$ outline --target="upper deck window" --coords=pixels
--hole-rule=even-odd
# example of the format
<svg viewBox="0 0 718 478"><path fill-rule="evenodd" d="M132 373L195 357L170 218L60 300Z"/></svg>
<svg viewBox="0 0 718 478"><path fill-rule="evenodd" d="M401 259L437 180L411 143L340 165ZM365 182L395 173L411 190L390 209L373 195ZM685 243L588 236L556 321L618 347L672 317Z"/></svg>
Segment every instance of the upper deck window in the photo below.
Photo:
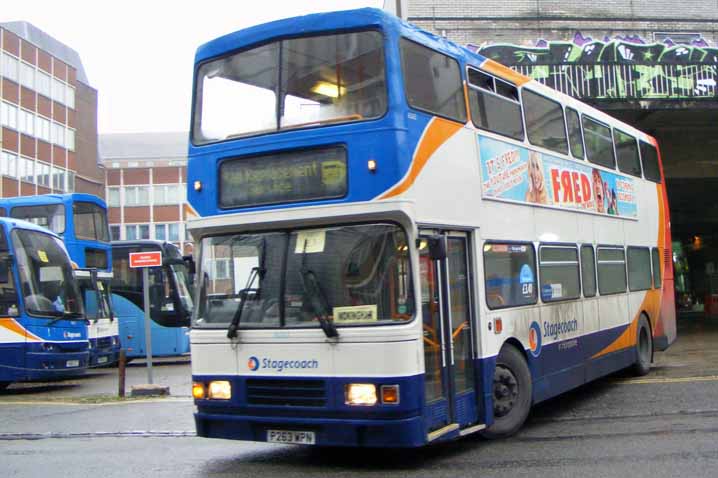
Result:
<svg viewBox="0 0 718 478"><path fill-rule="evenodd" d="M466 109L459 65L455 59L408 40L401 39L401 54L406 95L409 105L417 109L448 118L462 123L466 121Z"/></svg>
<svg viewBox="0 0 718 478"><path fill-rule="evenodd" d="M387 102L382 34L375 31L297 38L271 43L205 63L199 67L193 124L193 141L198 144L220 141L240 136L273 132L284 129L317 126L378 118L386 112Z"/></svg>
<svg viewBox="0 0 718 478"><path fill-rule="evenodd" d="M587 116L582 117L583 123L584 137L588 159L591 162L611 169L615 169L615 157L610 127L607 126Z"/></svg>
<svg viewBox="0 0 718 478"><path fill-rule="evenodd" d="M643 166L644 178L657 183L661 183L661 177L658 162L658 156L656 148L652 145L643 141L640 141L640 150Z"/></svg>
<svg viewBox="0 0 718 478"><path fill-rule="evenodd" d="M567 154L568 148L563 110L560 103L551 100L529 90L523 89L522 94L527 133L530 143L534 145L543 147L563 154Z"/></svg>
<svg viewBox="0 0 718 478"><path fill-rule="evenodd" d="M75 234L78 239L109 242L109 235L106 210L96 204L88 202L77 202L73 204L73 210Z"/></svg>
<svg viewBox="0 0 718 478"><path fill-rule="evenodd" d="M523 140L524 134L521 106L519 99L518 89L512 85L480 71L469 68L468 72L469 84L469 99L472 121L476 127L519 140Z"/></svg>
<svg viewBox="0 0 718 478"><path fill-rule="evenodd" d="M65 207L61 204L47 204L49 205L23 206L12 207L10 215L14 218L28 221L40 226L48 229L57 234L63 234L65 231Z"/></svg>
<svg viewBox="0 0 718 478"><path fill-rule="evenodd" d="M634 176L641 177L641 169L636 139L632 136L614 128L614 141L616 150L618 167L620 171L630 174Z"/></svg>

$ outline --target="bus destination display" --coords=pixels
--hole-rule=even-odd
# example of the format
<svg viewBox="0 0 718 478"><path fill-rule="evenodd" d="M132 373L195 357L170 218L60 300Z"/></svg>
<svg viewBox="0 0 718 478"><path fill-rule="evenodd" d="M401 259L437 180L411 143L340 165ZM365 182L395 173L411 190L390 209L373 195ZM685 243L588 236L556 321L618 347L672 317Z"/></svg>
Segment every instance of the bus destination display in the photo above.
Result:
<svg viewBox="0 0 718 478"><path fill-rule="evenodd" d="M309 200L338 198L344 196L347 190L346 153L342 147L333 147L328 149L288 152L227 160L220 165L220 205L225 208L252 206L285 202L293 202Z"/></svg>

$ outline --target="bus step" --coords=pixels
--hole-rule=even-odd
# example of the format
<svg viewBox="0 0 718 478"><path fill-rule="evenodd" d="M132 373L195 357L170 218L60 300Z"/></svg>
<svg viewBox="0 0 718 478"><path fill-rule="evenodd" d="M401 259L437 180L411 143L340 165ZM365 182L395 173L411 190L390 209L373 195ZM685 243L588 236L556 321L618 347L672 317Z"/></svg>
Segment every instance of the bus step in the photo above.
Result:
<svg viewBox="0 0 718 478"><path fill-rule="evenodd" d="M458 423L453 423L437 430L433 431L428 434L427 438L429 442L433 441L448 433L452 432L460 428Z"/></svg>
<svg viewBox="0 0 718 478"><path fill-rule="evenodd" d="M486 424L476 424L478 425L471 426L460 430L460 436L463 436L471 434L475 432L477 432L486 428Z"/></svg>

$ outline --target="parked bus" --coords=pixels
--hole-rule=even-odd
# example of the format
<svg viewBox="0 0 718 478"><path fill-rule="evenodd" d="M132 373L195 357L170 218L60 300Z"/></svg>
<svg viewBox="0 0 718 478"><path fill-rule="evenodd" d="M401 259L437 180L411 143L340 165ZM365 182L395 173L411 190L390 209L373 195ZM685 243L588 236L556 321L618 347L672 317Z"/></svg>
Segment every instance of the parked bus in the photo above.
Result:
<svg viewBox="0 0 718 478"><path fill-rule="evenodd" d="M88 320L88 335L90 343L90 367L106 365L116 362L120 347L117 322L113 316L109 292L109 288L112 271L111 249L107 216L107 206L101 198L88 194L74 193L72 194L52 194L0 199L0 205L9 217L25 220L49 229L61 237L76 267L75 273L85 305L84 309Z"/></svg>
<svg viewBox="0 0 718 478"><path fill-rule="evenodd" d="M150 269L149 281L152 352L153 357L179 356L190 352L188 325L193 305L190 289L190 275L179 249L173 243L151 240L138 240L134 241L112 241L113 264L112 299L115 313L119 320L120 340L128 358L144 358L146 354L144 316L144 302L142 269L129 267L129 254L138 252L161 251L163 260L163 267Z"/></svg>
<svg viewBox="0 0 718 478"><path fill-rule="evenodd" d="M0 390L15 382L64 378L84 373L89 361L89 345L80 292L73 277L70 260L60 238L45 229L24 221L0 217Z"/></svg>
<svg viewBox="0 0 718 478"><path fill-rule="evenodd" d="M676 338L668 206L658 146L651 136L451 42L375 9L364 9L281 20L223 36L200 47L196 55L194 99L188 169L189 201L200 217L188 224L196 243L198 288L191 335L196 427L200 437L336 446L413 447L478 432L488 437L507 437L520 429L532 405L617 370L632 367L639 375L649 372L654 350L665 350Z"/></svg>

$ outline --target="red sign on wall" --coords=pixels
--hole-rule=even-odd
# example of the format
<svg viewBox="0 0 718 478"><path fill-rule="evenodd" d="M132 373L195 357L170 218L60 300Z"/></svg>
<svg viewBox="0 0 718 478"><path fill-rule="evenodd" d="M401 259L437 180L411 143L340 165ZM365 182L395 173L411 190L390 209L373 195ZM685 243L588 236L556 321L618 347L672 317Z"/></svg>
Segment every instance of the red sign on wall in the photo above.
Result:
<svg viewBox="0 0 718 478"><path fill-rule="evenodd" d="M130 267L132 268L157 267L162 265L162 256L161 251L155 251L151 252L129 253Z"/></svg>

